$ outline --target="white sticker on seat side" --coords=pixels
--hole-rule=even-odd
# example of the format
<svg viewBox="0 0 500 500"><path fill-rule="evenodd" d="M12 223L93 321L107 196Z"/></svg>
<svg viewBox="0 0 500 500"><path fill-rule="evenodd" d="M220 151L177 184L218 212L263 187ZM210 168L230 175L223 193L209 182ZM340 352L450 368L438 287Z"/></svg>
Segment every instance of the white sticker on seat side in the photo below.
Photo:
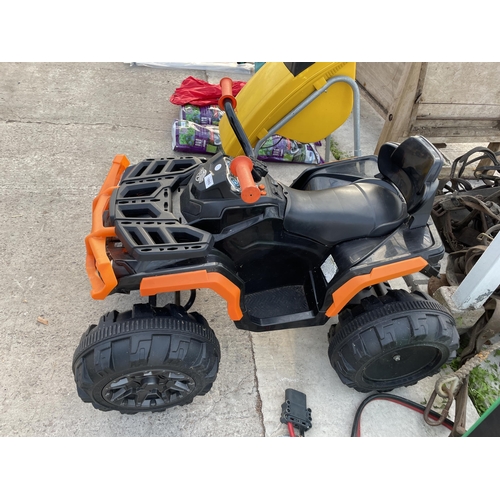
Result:
<svg viewBox="0 0 500 500"><path fill-rule="evenodd" d="M332 256L330 254L320 267L322 271L326 281L330 282L336 274L338 270L338 267L335 262Z"/></svg>

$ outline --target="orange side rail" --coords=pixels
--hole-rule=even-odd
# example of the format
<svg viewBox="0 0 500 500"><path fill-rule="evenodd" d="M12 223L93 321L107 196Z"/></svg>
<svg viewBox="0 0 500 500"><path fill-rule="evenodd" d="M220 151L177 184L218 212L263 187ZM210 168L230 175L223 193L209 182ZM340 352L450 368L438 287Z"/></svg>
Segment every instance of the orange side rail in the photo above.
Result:
<svg viewBox="0 0 500 500"><path fill-rule="evenodd" d="M113 191L116 187L124 170L131 164L125 155L118 155L114 158L112 166L97 196L94 198L92 208L92 226L91 233L85 238L86 252L86 269L91 285L91 298L100 300L105 298L117 284L117 280L106 252L106 238L116 236L115 227L103 227L103 212L109 208L109 200Z"/></svg>
<svg viewBox="0 0 500 500"><path fill-rule="evenodd" d="M140 296L146 296L155 295L159 293L173 292L184 290L190 290L198 288L208 288L214 291L227 301L228 316L234 321L240 320L243 316L240 306L240 296L241 292L238 286L221 274L216 272L208 272L204 270L195 271L161 276L142 278L140 286Z"/></svg>
<svg viewBox="0 0 500 500"><path fill-rule="evenodd" d="M338 315L343 308L355 295L366 287L399 277L405 276L419 271L427 265L427 261L421 257L417 257L408 260L380 266L375 268L368 274L357 276L352 278L333 293L333 303L326 312L327 317L332 317Z"/></svg>

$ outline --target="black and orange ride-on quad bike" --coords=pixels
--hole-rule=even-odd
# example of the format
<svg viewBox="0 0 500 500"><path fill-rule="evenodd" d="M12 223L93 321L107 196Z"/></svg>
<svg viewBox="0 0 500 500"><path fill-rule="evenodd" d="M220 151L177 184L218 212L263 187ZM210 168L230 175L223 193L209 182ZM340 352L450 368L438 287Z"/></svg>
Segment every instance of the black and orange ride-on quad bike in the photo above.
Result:
<svg viewBox="0 0 500 500"><path fill-rule="evenodd" d="M346 120L353 106L353 92L347 83L335 83L298 113L293 112L305 97L335 75L354 77L354 63L267 63L253 76L238 95L238 116L229 78L223 79L220 106L225 112L220 128L223 151L209 159L193 157L148 159L131 166L125 155L117 156L93 204L92 231L86 238L87 268L94 299L137 290L148 299L125 312L110 311L84 333L74 355L73 370L79 396L99 410L117 410L124 414L160 410L190 403L195 396L208 393L217 376L221 351L215 334L201 314L191 312L197 289L210 288L227 302L227 312L237 328L258 332L321 325L337 315L339 320L329 329L329 360L344 384L361 392L384 391L413 384L434 373L455 354L459 338L453 319L447 310L425 293L391 289L387 281L421 271L432 275L445 251L430 216L443 157L424 137L410 137L400 144L385 143L377 156L361 156L307 168L289 187L271 177L264 163L256 159L253 147L284 116L294 117L280 129L281 135L303 142L313 142L325 137ZM192 291L185 306L175 303L158 308L156 298L161 293Z"/></svg>

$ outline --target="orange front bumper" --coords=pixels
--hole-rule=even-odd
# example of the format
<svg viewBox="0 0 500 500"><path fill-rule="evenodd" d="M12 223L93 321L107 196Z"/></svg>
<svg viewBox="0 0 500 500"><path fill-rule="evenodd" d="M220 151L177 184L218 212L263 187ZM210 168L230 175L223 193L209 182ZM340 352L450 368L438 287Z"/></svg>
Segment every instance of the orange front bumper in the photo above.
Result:
<svg viewBox="0 0 500 500"><path fill-rule="evenodd" d="M102 186L100 191L93 201L92 212L92 227L91 232L85 239L86 250L87 254L86 259L86 270L92 287L91 292L92 298L100 300L104 299L117 285L117 279L113 270L111 262L107 255L106 248L106 238L116 236L115 227L104 227L103 222L103 215L109 206L109 202L112 192L117 186L124 170L131 164L125 155L118 155L114 158L112 166Z"/></svg>

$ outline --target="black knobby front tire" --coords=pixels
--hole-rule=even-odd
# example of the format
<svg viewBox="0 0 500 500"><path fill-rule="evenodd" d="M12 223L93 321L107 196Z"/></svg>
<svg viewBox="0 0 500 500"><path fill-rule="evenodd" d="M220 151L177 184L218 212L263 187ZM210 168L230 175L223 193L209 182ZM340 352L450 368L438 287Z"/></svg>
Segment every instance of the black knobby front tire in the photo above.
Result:
<svg viewBox="0 0 500 500"><path fill-rule="evenodd" d="M196 313L188 313L181 307L170 305L160 309L146 304L138 304L130 311L120 313L113 311L103 316L97 325L91 325L82 337L73 357L73 371L79 397L85 402L90 402L96 408L103 411L116 410L122 413L131 414L148 411L157 412L175 406L191 403L195 396L207 394L217 375L220 357L220 347L217 339L204 318Z"/></svg>
<svg viewBox="0 0 500 500"><path fill-rule="evenodd" d="M434 375L446 362L455 357L459 342L459 337L453 317L443 306L426 294L419 292L409 293L403 290L390 290L386 295L379 297L372 296L361 300L361 304L340 313L338 324L332 326L329 332L329 346L328 353L331 364L344 384L361 392L386 391L401 387L413 385L423 378Z"/></svg>

